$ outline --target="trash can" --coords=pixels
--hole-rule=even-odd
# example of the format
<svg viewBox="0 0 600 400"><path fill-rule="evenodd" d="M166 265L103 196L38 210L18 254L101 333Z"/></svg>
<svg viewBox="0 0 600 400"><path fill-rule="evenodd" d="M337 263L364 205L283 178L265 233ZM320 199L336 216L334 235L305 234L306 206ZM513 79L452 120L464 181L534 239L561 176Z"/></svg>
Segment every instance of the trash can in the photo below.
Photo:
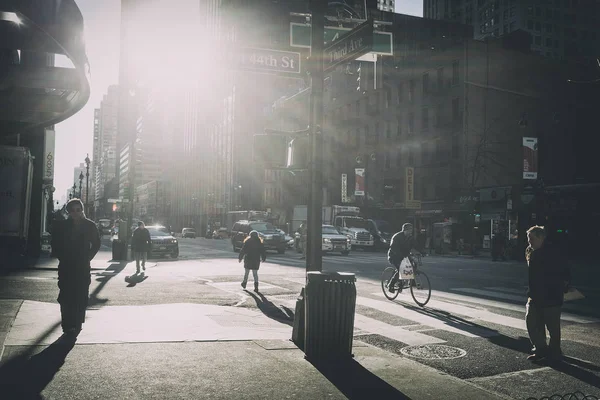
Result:
<svg viewBox="0 0 600 400"><path fill-rule="evenodd" d="M321 272L311 272L307 274L305 305L306 316L305 321L305 338L304 342L306 358L311 361L339 360L352 357L352 347L356 301L355 275L351 273Z"/></svg>
<svg viewBox="0 0 600 400"><path fill-rule="evenodd" d="M126 243L121 241L117 239L112 241L112 260L119 261L127 261L127 252Z"/></svg>

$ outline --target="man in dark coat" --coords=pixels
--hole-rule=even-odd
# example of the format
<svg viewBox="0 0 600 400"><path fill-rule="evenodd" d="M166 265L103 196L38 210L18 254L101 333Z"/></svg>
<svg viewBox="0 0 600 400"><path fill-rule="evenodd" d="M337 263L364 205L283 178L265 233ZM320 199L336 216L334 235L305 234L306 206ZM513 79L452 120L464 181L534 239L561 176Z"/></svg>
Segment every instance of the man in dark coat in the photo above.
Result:
<svg viewBox="0 0 600 400"><path fill-rule="evenodd" d="M139 221L138 226L135 230L133 234L132 241L132 251L134 252L136 263L136 273L139 274L140 272L140 260L143 269L145 272L145 265L147 258L147 254L150 250L151 242L151 238L150 234L143 221Z"/></svg>
<svg viewBox="0 0 600 400"><path fill-rule="evenodd" d="M563 302L563 294L567 290L570 279L570 270L565 256L548 242L544 228L540 226L534 226L527 231L529 246L526 251L526 257L529 268L529 285L527 294L528 300L526 307L526 323L531 342L535 349L533 354L527 358L534 361L549 357L553 359L558 359L562 356L560 344L561 339L560 324L561 309ZM546 327L550 336L549 345L546 341Z"/></svg>
<svg viewBox="0 0 600 400"><path fill-rule="evenodd" d="M253 230L245 240L239 254L239 262L244 261L245 274L241 285L245 290L248 279L249 273L252 270L254 282L254 291L258 293L258 272L261 260L264 262L266 259L266 252L263 243L258 234L258 232Z"/></svg>
<svg viewBox="0 0 600 400"><path fill-rule="evenodd" d="M59 259L58 272L58 281L59 293L58 300L61 309L62 327L64 334L76 337L80 331L85 320L85 312L87 307L89 294L89 287L91 280L91 268L90 263L97 253L100 247L100 237L96 224L85 217L83 203L78 199L71 199L65 207L69 215L67 220L54 222L52 238L52 246L53 254Z"/></svg>

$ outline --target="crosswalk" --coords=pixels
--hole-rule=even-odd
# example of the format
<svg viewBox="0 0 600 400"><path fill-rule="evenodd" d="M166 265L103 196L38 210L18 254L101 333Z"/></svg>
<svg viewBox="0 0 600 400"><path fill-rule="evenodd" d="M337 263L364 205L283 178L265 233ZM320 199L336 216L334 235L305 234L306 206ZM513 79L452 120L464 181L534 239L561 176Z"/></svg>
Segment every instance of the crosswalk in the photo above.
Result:
<svg viewBox="0 0 600 400"><path fill-rule="evenodd" d="M425 308L416 306L409 292L403 291L395 301L387 301L379 288L368 291L368 284L366 289L363 287L356 299L357 311L355 315L355 335L377 335L412 346L447 343L453 341L452 337L461 338L492 338L498 336L505 336L507 330L518 336L527 337L527 330L525 322L525 291L519 288L501 287L486 287L481 289L463 288L454 288L447 291L432 291L432 298ZM569 312L570 305L566 302L560 319L569 323L588 324L600 323L600 319L576 314ZM281 297L281 303L293 309L296 300ZM288 281L301 284L302 280L289 277ZM403 322L399 324L391 320L399 317ZM363 282L372 285L376 288L376 282Z"/></svg>
<svg viewBox="0 0 600 400"><path fill-rule="evenodd" d="M361 265L370 264L387 265L387 257L385 253L353 252L346 256L339 254L326 254L322 257L324 265L338 265L359 264ZM300 254L296 255L292 253L281 255L267 254L267 262L294 265L305 265L306 261L300 258Z"/></svg>

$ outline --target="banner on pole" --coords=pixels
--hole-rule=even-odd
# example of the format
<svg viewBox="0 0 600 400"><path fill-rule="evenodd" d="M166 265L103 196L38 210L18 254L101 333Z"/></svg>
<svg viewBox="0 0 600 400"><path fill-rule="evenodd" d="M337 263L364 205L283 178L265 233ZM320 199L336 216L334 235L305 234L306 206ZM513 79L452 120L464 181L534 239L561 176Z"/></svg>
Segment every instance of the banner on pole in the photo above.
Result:
<svg viewBox="0 0 600 400"><path fill-rule="evenodd" d="M538 139L530 137L523 137L523 179L529 180L533 180L537 179L538 171Z"/></svg>
<svg viewBox="0 0 600 400"><path fill-rule="evenodd" d="M342 174L341 177L341 199L342 203L346 203L348 202L347 187L347 174Z"/></svg>
<svg viewBox="0 0 600 400"><path fill-rule="evenodd" d="M361 196L365 195L365 168L355 168L355 193L354 191L355 196Z"/></svg>

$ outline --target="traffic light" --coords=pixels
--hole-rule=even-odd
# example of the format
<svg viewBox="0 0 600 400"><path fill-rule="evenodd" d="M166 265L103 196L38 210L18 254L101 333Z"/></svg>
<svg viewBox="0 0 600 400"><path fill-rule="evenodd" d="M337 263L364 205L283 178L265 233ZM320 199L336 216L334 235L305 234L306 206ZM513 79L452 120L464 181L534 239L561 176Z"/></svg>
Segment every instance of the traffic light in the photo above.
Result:
<svg viewBox="0 0 600 400"><path fill-rule="evenodd" d="M283 136L264 134L255 134L254 138L253 159L255 163L270 167L285 167L287 163L288 137Z"/></svg>
<svg viewBox="0 0 600 400"><path fill-rule="evenodd" d="M294 138L289 144L288 150L287 167L293 169L304 169L308 168L309 156L309 137L306 135Z"/></svg>
<svg viewBox="0 0 600 400"><path fill-rule="evenodd" d="M115 203L113 203L112 210L114 212L118 211L117 210L117 204Z"/></svg>

